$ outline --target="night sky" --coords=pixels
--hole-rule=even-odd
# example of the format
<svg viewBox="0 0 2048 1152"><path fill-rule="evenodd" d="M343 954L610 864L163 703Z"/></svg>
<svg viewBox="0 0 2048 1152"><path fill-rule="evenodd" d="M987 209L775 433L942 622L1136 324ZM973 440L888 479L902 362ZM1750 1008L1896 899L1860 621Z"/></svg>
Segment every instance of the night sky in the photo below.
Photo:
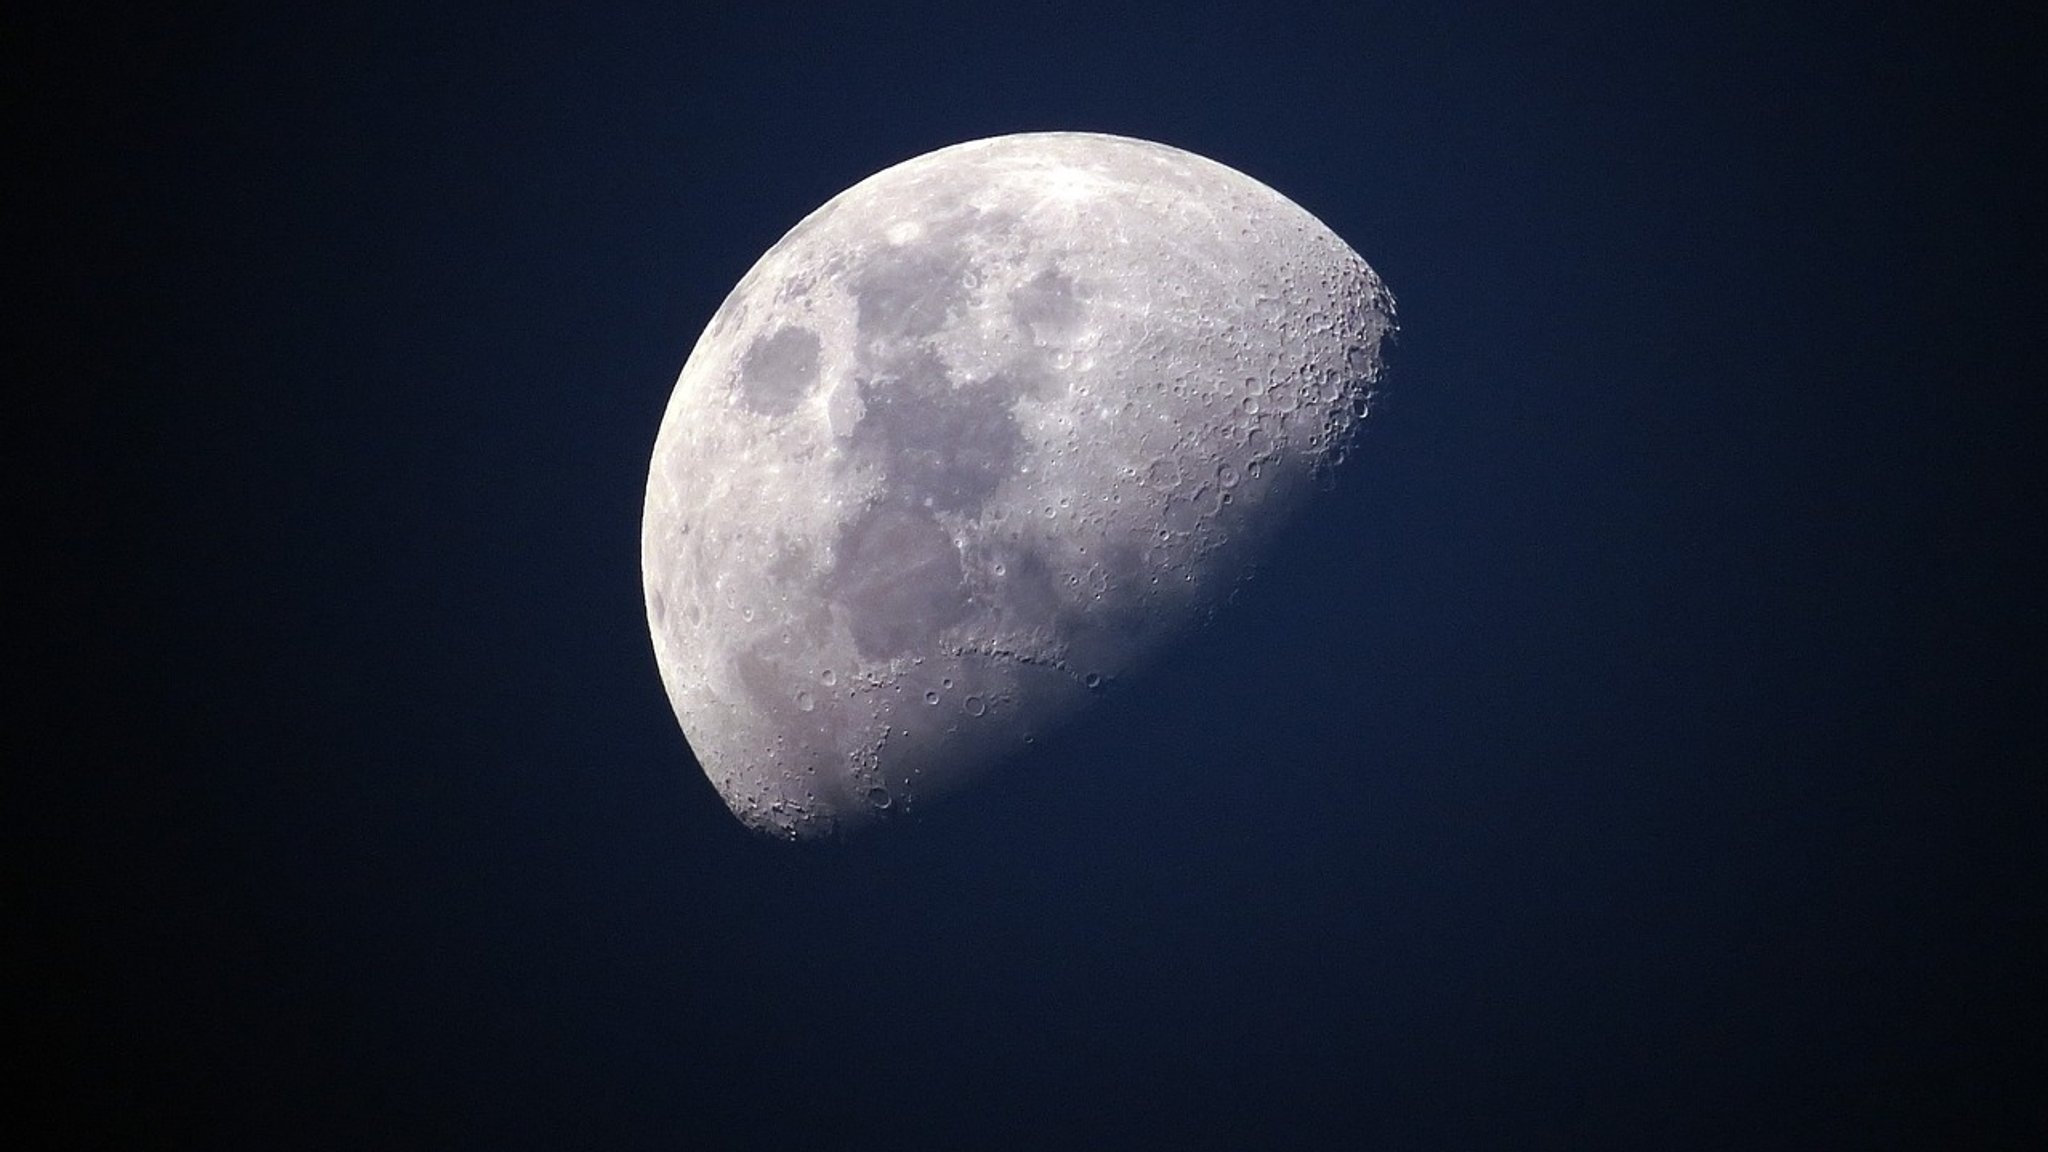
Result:
<svg viewBox="0 0 2048 1152"><path fill-rule="evenodd" d="M2019 160L2040 129L2028 38L2008 21L1901 5L858 5L370 4L10 16L11 185L34 202L11 219L16 538L15 743L6 774L8 1079L33 1095L0 1144L188 1148L1737 1148L2041 1146L2044 831L2039 487L2021 465L2041 441L2041 182ZM840 844L792 847L747 833L697 769L662 691L642 615L637 531L649 453L670 386L703 325L750 263L809 210L879 168L972 137L1047 128L1114 132L1182 146L1262 179L1318 216L1381 272L1401 303L1390 374L1352 462L1236 605L1143 681L958 803Z"/></svg>

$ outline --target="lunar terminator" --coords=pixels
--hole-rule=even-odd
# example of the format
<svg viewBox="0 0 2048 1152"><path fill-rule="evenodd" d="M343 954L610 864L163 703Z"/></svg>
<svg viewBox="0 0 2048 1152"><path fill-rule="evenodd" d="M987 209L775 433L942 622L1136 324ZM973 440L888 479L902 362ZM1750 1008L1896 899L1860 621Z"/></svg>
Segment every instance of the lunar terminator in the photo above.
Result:
<svg viewBox="0 0 2048 1152"><path fill-rule="evenodd" d="M674 389L655 443L644 511L641 566L658 669L690 747L726 804L748 826L791 839L817 838L929 804L1067 718L1222 601L1310 489L1313 474L1341 460L1369 406L1393 318L1393 297L1363 259L1304 209L1240 172L1169 146L1092 133L1038 133L973 141L919 156L858 183L801 221L746 274L703 331Z"/></svg>

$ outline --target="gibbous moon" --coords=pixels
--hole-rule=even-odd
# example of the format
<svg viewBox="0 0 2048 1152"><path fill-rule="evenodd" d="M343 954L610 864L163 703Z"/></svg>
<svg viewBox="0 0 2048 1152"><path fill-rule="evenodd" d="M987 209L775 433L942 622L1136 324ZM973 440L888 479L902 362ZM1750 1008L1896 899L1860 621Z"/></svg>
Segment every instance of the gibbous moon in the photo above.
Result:
<svg viewBox="0 0 2048 1152"><path fill-rule="evenodd" d="M841 193L796 225L742 278L702 333L673 390L654 448L643 514L642 561L647 613L660 674L688 742L718 792L743 823L774 836L808 840L927 805L1066 719L1225 599L1322 470L1340 462L1371 399L1394 302L1379 278L1352 249L1300 206L1234 169L1169 146L1101 134L1010 135L947 147L891 167Z"/></svg>

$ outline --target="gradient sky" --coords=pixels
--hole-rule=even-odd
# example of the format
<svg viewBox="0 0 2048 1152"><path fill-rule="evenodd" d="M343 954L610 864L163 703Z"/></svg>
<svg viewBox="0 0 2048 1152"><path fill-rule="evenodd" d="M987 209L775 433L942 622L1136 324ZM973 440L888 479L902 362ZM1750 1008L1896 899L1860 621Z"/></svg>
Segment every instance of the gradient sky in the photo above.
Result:
<svg viewBox="0 0 2048 1152"><path fill-rule="evenodd" d="M10 812L9 971L31 1029L7 1057L67 1146L633 1148L1966 1147L2042 1135L2023 1067L2042 1052L2041 660L2034 648L2041 490L2019 465L2039 441L2039 183L2017 161L2041 121L2023 102L2024 37L2000 20L1886 6L1202 4L592 5L212 5L202 17L83 9L8 37L28 115L15 171L38 205L8 225L27 308L21 543L36 590L22 652L30 741ZM1156 138L1236 166L1310 209L1376 266L1401 300L1402 337L1354 463L1240 604L1135 690L981 792L916 824L811 852L746 834L695 768L661 691L641 615L637 528L648 454L669 389L702 324L753 260L808 210L868 173L949 142L1047 128Z"/></svg>

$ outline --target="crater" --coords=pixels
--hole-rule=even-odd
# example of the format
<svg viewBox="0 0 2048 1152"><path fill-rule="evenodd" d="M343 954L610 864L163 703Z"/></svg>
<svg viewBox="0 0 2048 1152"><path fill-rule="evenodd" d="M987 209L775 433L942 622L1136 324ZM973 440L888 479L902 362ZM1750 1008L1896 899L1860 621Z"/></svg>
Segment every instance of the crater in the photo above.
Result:
<svg viewBox="0 0 2048 1152"><path fill-rule="evenodd" d="M858 654L865 659L879 660L931 649L941 632L966 618L970 597L959 554L951 538L928 511L886 503L874 506L843 528L833 568L827 578L827 594L843 611Z"/></svg>
<svg viewBox="0 0 2048 1152"><path fill-rule="evenodd" d="M742 359L738 382L742 403L750 410L763 415L781 416L791 413L818 384L821 341L816 334L803 328L785 327L755 340Z"/></svg>

